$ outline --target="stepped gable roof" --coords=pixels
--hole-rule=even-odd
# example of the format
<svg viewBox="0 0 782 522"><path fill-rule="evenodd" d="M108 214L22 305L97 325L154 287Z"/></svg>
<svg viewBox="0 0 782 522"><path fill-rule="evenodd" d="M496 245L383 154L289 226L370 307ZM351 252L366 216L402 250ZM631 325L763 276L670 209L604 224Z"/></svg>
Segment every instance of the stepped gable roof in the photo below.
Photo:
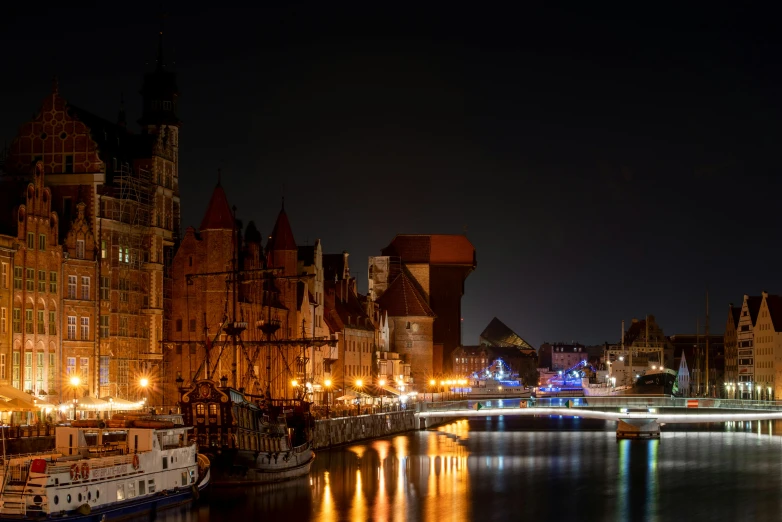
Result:
<svg viewBox="0 0 782 522"><path fill-rule="evenodd" d="M732 316L734 326L738 326L739 321L740 319L741 307L739 306L731 306L730 309L730 313Z"/></svg>
<svg viewBox="0 0 782 522"><path fill-rule="evenodd" d="M475 248L465 235L434 234L426 235L418 235L398 234L387 247L381 250L381 255L399 257L403 263L409 264L416 263L425 263L435 265L461 265L475 268L477 264Z"/></svg>
<svg viewBox="0 0 782 522"><path fill-rule="evenodd" d="M532 346L496 317L495 316L489 324L480 335L480 339L483 344L494 347L513 347L517 349L534 350Z"/></svg>
<svg viewBox="0 0 782 522"><path fill-rule="evenodd" d="M268 251L296 251L298 250L288 218L283 206L278 216L266 247Z"/></svg>
<svg viewBox="0 0 782 522"><path fill-rule="evenodd" d="M762 302L762 296L748 296L747 301L748 310L749 312L751 321L753 326L756 324L760 306Z"/></svg>
<svg viewBox="0 0 782 522"><path fill-rule="evenodd" d="M435 317L434 313L409 276L403 271L391 284L385 292L378 298L377 302L381 309L386 311L389 316L402 317L410 316L425 317Z"/></svg>
<svg viewBox="0 0 782 522"><path fill-rule="evenodd" d="M782 296L776 295L769 295L766 299L767 305L769 309L769 314L772 321L775 333L782 331Z"/></svg>
<svg viewBox="0 0 782 522"><path fill-rule="evenodd" d="M344 253L338 254L322 254L322 264L324 276L324 280L331 281L345 279L346 272L349 272L349 267L347 267L347 261Z"/></svg>
<svg viewBox="0 0 782 522"><path fill-rule="evenodd" d="M233 230L234 226L234 218L224 190L219 181L214 189L205 214L200 226L200 230Z"/></svg>

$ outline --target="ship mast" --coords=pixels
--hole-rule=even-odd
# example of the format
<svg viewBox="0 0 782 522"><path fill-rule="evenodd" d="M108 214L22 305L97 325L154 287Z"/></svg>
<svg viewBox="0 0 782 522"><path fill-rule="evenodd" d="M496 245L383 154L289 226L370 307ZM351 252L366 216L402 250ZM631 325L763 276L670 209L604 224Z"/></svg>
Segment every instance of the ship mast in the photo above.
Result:
<svg viewBox="0 0 782 522"><path fill-rule="evenodd" d="M709 389L709 367L708 369L709 361L709 305L708 290L706 293L706 307L705 330L706 341L705 352L705 374L704 379L706 396L710 396Z"/></svg>

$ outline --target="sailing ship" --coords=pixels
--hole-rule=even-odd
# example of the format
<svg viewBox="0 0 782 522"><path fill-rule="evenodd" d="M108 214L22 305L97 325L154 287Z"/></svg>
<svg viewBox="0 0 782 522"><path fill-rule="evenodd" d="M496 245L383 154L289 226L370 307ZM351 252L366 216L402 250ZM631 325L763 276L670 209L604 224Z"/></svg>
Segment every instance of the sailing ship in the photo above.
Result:
<svg viewBox="0 0 782 522"><path fill-rule="evenodd" d="M233 214L225 224L232 223L233 252L229 271L191 272L185 276L188 287L198 278L211 278L218 286L224 278L226 291L225 307L221 323L213 337L204 343L204 356L188 387L181 389L179 406L186 424L193 427L199 450L210 459L213 485L259 484L282 481L308 474L315 455L313 450L312 385L307 378L308 348L336 343L326 338L307 337L303 323L300 337L293 338L297 298L307 289L303 281L312 276L298 274L296 268L296 249L283 207L272 235L277 241L270 239L265 262L260 256L260 234L252 246L254 254L242 256L239 250L240 239ZM214 195L223 216L228 212L222 189ZM259 333L243 337L249 326L254 323ZM230 368L232 382L229 386L225 368ZM261 364L264 359L266 372L262 376ZM227 363L220 359L229 354ZM280 321L278 314L289 319ZM209 225L201 228L220 228Z"/></svg>
<svg viewBox="0 0 782 522"><path fill-rule="evenodd" d="M0 473L0 521L26 520L53 517L65 521L104 521L147 513L192 502L210 483L209 459L197 454L196 444L188 436L191 428L184 426L179 415L165 416L140 416L108 420L109 427L101 420L75 421L72 425L55 428L55 450L34 454L4 456Z"/></svg>

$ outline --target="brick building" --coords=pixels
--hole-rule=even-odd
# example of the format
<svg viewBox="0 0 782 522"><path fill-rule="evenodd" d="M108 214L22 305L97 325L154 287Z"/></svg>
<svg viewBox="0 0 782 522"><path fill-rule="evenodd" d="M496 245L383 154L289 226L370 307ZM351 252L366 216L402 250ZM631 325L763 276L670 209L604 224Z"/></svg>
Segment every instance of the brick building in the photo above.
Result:
<svg viewBox="0 0 782 522"><path fill-rule="evenodd" d="M148 375L154 383L160 379L161 345L170 317L170 265L178 240L180 215L178 157L179 144L178 93L176 78L159 56L155 70L145 75L141 91L143 108L138 134L128 128L123 108L114 123L71 104L61 96L56 82L33 119L23 124L7 152L3 167L0 203L12 209L30 179L30 166L40 162L46 188L40 187L41 204L48 207L52 217L35 216L35 227L42 230L45 222L50 222L50 251L60 248L55 237L66 237L75 221L79 222L77 234L91 233L95 246L94 251L84 246L84 263L70 263L68 276L76 277L78 299L69 299L70 315L62 313L52 291L31 307L20 302L20 313L27 315L27 308L32 308L36 332L41 310L47 331L60 325L72 354L64 360L56 336L29 339L25 330L20 338L9 380L13 386L24 390L42 380L44 389L49 387L49 354L56 351L55 379L60 387L68 370L89 375L82 391L93 395L137 398L139 377ZM40 272L49 271L46 286L67 292L61 271L28 266L26 246L14 268L21 268L25 291L27 286L26 269L39 271L32 286L39 287ZM77 339L67 339L69 318L76 317ZM80 299L83 277L89 277L90 300ZM44 350L43 379L36 364ZM80 240L75 238L76 259L80 259ZM28 356L26 347L29 340L35 347ZM7 233L16 224L10 223L1 231ZM59 266L55 255L46 262ZM82 340L82 326L91 332ZM155 392L150 397L153 403L161 399ZM88 262L94 263L95 271L90 273Z"/></svg>
<svg viewBox="0 0 782 522"><path fill-rule="evenodd" d="M475 249L466 236L460 235L397 235L388 246L381 251L382 255L369 258L369 298L379 303L382 296L400 275L405 273L431 312L432 325L431 330L431 363L427 363L427 367L434 375L441 375L452 371L452 351L461 344L461 299L464 293L464 282L477 265ZM414 372L420 375L414 364Z"/></svg>

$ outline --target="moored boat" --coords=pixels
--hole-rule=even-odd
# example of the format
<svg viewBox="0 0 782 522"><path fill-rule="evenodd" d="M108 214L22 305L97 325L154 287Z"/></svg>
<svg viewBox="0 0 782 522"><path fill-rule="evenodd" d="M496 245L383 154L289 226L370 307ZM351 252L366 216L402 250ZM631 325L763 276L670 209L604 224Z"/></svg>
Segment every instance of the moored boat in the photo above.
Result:
<svg viewBox="0 0 782 522"><path fill-rule="evenodd" d="M273 400L250 396L232 388L219 386L211 380L196 381L194 387L182 395L180 406L186 424L194 426L194 434L198 442L199 452L207 456L211 462L212 482L215 486L274 483L307 475L315 456L312 446L312 421L309 402L297 399L281 399Z"/></svg>
<svg viewBox="0 0 782 522"><path fill-rule="evenodd" d="M189 428L177 422L174 415L163 419L139 418L130 421L133 425L119 430L84 421L55 429L55 450L30 455L4 456L0 473L0 521L8 521L55 517L59 520L105 521L159 510L192 502L210 483L210 469L208 458L198 455L196 444L188 439ZM142 427L143 421L168 422L172 427L161 429Z"/></svg>

